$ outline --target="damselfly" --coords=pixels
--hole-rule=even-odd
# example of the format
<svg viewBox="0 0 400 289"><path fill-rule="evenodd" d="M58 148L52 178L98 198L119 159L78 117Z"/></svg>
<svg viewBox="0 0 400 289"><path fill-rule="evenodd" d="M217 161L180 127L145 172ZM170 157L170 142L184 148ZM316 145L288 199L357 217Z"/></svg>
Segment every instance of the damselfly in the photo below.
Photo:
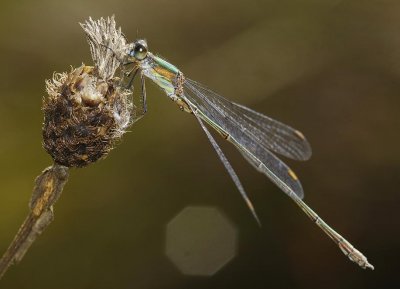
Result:
<svg viewBox="0 0 400 289"><path fill-rule="evenodd" d="M125 75L130 76L129 85L131 85L135 76L140 73L141 85L142 115L147 111L146 100L145 77L149 78L155 83L178 105L180 109L194 115L201 126L255 218L259 222L256 212L237 175L208 129L205 123L212 127L225 139L233 144L247 160L251 164L259 171L263 173L295 202L311 219L319 227L334 241L348 258L363 268L375 269L372 265L368 263L367 258L321 219L313 210L302 201L303 191L300 181L290 168L273 154L276 153L295 160L308 160L311 155L311 149L308 142L301 132L239 104L233 103L197 82L184 77L183 73L174 65L148 51L147 41L140 39L128 45L126 51L119 56L123 66L131 65L131 71Z"/></svg>

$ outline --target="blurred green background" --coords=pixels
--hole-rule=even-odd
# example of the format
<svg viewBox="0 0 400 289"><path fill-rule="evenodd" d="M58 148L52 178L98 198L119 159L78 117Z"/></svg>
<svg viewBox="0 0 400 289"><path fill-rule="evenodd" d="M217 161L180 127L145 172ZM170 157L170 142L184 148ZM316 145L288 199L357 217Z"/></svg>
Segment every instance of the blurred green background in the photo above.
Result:
<svg viewBox="0 0 400 289"><path fill-rule="evenodd" d="M117 23L131 41L137 36L147 38L151 50L175 64L189 77L205 84L230 99L239 102L295 127L305 133L313 148L313 158L305 163L284 160L295 170L302 181L308 203L329 223L366 255L377 270L365 271L348 261L334 244L277 188L265 177L254 170L231 145L221 143L254 203L263 225L258 227L193 116L183 113L156 87L148 81L148 114L133 126L122 142L107 159L83 169L72 170L69 183L55 209L56 220L37 241L20 264L11 268L0 284L0 288L20 289L75 288L396 288L400 243L399 221L400 127L400 1L281 0L271 1L179 1L175 0L131 1L26 1L2 1L0 5L0 51L2 66L0 73L0 128L1 132L0 153L0 252L5 250L25 217L34 179L52 161L41 147L42 99L45 95L44 80L52 76L53 71L65 71L82 63L91 64L90 54L83 31L78 24L91 16L95 19L115 14ZM236 256L212 276L204 277L183 275L165 253L167 225L186 206L203 206L217 208L237 231ZM189 225L186 235L193 236ZM216 247L205 248L212 252Z"/></svg>

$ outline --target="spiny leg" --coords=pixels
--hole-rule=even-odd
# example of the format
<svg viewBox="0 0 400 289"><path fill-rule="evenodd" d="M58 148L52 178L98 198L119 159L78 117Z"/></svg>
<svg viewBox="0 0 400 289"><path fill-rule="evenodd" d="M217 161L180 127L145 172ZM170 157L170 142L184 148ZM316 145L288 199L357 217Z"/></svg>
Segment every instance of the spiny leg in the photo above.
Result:
<svg viewBox="0 0 400 289"><path fill-rule="evenodd" d="M136 110L136 114L133 118L133 122L135 122L144 116L144 115L147 111L147 97L145 83L145 77L142 71L140 72L141 84L141 104L142 108L141 111ZM131 89L133 86L133 82L136 76L140 69L139 67L135 65L130 71L124 71L124 69L122 69L123 77L122 75L123 79L124 79L128 78L129 80L126 86L122 85L127 89ZM124 67L130 64L132 64L132 62L128 63L126 63L122 65Z"/></svg>
<svg viewBox="0 0 400 289"><path fill-rule="evenodd" d="M142 71L141 73L141 97L143 113L144 115L147 111L147 98L145 82L145 77Z"/></svg>
<svg viewBox="0 0 400 289"><path fill-rule="evenodd" d="M141 94L140 99L141 105L141 109L135 109L136 114L135 115L133 118L133 122L135 122L142 118L145 114L147 111L147 98L145 82L145 77L143 73L141 71L140 75L141 73L140 79L141 77ZM130 81L129 86L132 86L133 79L136 75L139 69L134 70L134 74Z"/></svg>
<svg viewBox="0 0 400 289"><path fill-rule="evenodd" d="M140 69L136 66L135 66L128 72L127 72L123 70L122 71L124 79L125 77L130 78L128 83L125 88L130 90L133 85L134 78L135 78L139 70ZM130 63L126 63L128 64L124 64L124 66L127 65L132 64Z"/></svg>

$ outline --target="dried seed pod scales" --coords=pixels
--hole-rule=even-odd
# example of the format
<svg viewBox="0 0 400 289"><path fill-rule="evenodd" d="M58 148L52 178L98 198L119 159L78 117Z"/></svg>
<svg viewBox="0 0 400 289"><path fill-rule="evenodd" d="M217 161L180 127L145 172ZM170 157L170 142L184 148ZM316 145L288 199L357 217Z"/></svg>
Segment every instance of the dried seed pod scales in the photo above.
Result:
<svg viewBox="0 0 400 289"><path fill-rule="evenodd" d="M52 157L56 163L69 167L83 167L106 156L123 134L130 121L132 104L129 98L130 92L120 87L118 78L112 78L106 81L99 77L97 71L94 67L82 65L81 67L74 69L69 73L54 74L53 79L46 81L46 88L49 96L44 99L43 108L44 113L43 136L43 145L45 149Z"/></svg>

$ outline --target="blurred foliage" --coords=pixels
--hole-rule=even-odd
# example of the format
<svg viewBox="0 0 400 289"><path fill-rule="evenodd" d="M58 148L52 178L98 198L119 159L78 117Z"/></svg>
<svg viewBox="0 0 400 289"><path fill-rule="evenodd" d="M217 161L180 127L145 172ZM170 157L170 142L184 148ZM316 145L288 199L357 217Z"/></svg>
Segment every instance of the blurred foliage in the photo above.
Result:
<svg viewBox="0 0 400 289"><path fill-rule="evenodd" d="M290 200L264 177L249 166L229 144L222 144L255 204L264 227L258 227L193 117L179 111L158 88L148 82L149 112L131 131L107 159L84 169L73 171L55 212L56 218L51 227L38 240L21 264L12 268L0 283L0 288L32 289L41 288L296 288L394 288L400 245L399 220L394 213L400 209L398 188L400 169L399 135L400 53L400 1L287 0L281 1L179 1L175 0L139 1L48 1L2 1L0 12L1 56L0 85L1 89L0 124L2 139L0 146L0 252L5 250L26 214L34 178L52 161L41 147L41 104L44 93L44 79L49 79L54 71L65 71L84 62L91 63L88 45L78 24L90 16L94 18L115 14L117 22L131 41L137 36L146 38L152 51L161 55L176 65L189 77L206 84L226 97L254 108L301 130L313 145L314 155L307 163L288 162L301 178L306 194L306 202L368 257L377 271L364 271L348 261ZM167 223L188 205L204 205L218 207L236 227L239 233L238 255L226 266L211 278L195 278L182 275L165 256L165 233Z"/></svg>

